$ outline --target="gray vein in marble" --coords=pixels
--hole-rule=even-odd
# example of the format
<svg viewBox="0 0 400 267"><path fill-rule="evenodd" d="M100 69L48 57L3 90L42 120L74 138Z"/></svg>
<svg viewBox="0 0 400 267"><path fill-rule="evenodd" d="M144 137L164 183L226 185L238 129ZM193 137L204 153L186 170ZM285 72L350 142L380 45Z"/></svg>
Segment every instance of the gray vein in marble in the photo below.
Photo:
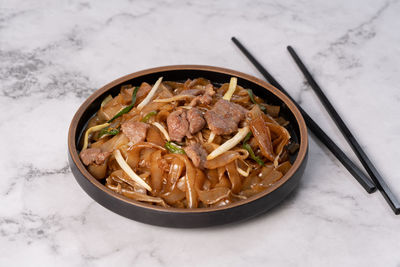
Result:
<svg viewBox="0 0 400 267"><path fill-rule="evenodd" d="M90 82L88 77L79 72L64 70L58 70L51 62L43 60L41 56L51 47L30 53L26 53L17 51L0 51L0 79L2 79L5 85L1 90L1 96L13 99L17 99L21 97L28 97L32 95L42 96L49 99L62 97L71 93L80 98L85 98L93 92L93 88L89 86ZM72 43L79 45L80 41L73 35L68 35L67 39ZM51 69L51 73L45 79L41 74L49 69ZM47 80L45 84L40 79Z"/></svg>
<svg viewBox="0 0 400 267"><path fill-rule="evenodd" d="M55 169L40 169L35 167L31 164L29 164L25 165L19 166L19 172L15 177L11 177L10 180L12 181L6 190L5 188L4 195L9 195L13 190L17 184L21 182L21 180L23 180L27 182L30 182L40 177L44 177L52 175L64 175L70 173L71 171L68 164L61 168Z"/></svg>
<svg viewBox="0 0 400 267"><path fill-rule="evenodd" d="M298 89L298 93L297 93L295 98L298 105L301 105L303 102L304 94L306 94L310 89L309 85L307 81L303 80L300 87Z"/></svg>
<svg viewBox="0 0 400 267"><path fill-rule="evenodd" d="M6 27L6 24L12 22L12 20L20 16L27 14L30 11L24 10L19 11L15 12L11 12L13 11L7 12L7 10L5 9L1 9L0 7L0 29Z"/></svg>
<svg viewBox="0 0 400 267"><path fill-rule="evenodd" d="M21 238L26 241L29 246L33 241L43 239L51 239L53 234L60 231L64 228L61 224L61 219L58 215L52 214L44 217L36 214L29 210L20 213L18 216L10 218L0 218L0 233L2 238L6 238L10 241L16 241L17 238ZM54 246L53 249L57 251L57 246Z"/></svg>
<svg viewBox="0 0 400 267"><path fill-rule="evenodd" d="M109 25L117 20L122 19L127 19L125 18L132 19L136 19L145 17L153 13L157 9L155 8L151 8L139 14L126 13L126 12L116 14L107 19L105 23L107 25Z"/></svg>
<svg viewBox="0 0 400 267"><path fill-rule="evenodd" d="M344 50L352 46L357 46L375 37L377 33L373 24L382 17L382 16L393 4L398 2L398 0L395 1L389 1L384 3L382 7L378 9L375 13L355 27L349 29L340 37L334 41L329 44L329 46L325 52L320 52L316 55L323 57L325 57L329 54L333 53L343 67L348 69L357 68L361 66L360 60L353 54Z"/></svg>

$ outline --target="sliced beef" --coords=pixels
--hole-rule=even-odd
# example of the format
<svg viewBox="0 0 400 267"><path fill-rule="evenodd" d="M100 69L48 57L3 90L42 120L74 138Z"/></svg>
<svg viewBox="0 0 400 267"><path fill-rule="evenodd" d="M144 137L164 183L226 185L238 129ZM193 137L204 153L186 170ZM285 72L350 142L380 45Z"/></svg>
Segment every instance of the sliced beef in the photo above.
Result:
<svg viewBox="0 0 400 267"><path fill-rule="evenodd" d="M126 135L133 144L144 141L145 140L147 131L149 127L149 125L145 123L131 120L129 120L121 125L122 132Z"/></svg>
<svg viewBox="0 0 400 267"><path fill-rule="evenodd" d="M145 82L143 82L140 86L137 92L136 97L136 104L140 103L147 95L150 91L152 88L153 87L149 84ZM130 95L131 96L134 89L134 86Z"/></svg>
<svg viewBox="0 0 400 267"><path fill-rule="evenodd" d="M205 118L211 131L218 135L223 135L230 134L234 132L238 129L238 123L244 119L247 112L247 110L241 106L223 99L220 99L214 106L211 110L207 111L205 115Z"/></svg>
<svg viewBox="0 0 400 267"><path fill-rule="evenodd" d="M105 161L111 154L110 152L102 152L100 148L89 148L82 150L80 153L80 157L83 163L87 166L93 163L100 165L104 163Z"/></svg>
<svg viewBox="0 0 400 267"><path fill-rule="evenodd" d="M191 102L189 105L194 107L195 106L199 104L211 104L212 100L212 97L215 93L214 89L212 84L207 84L205 88L205 92L203 95L195 97Z"/></svg>
<svg viewBox="0 0 400 267"><path fill-rule="evenodd" d="M192 134L194 134L201 130L205 125L205 121L201 112L197 108L193 108L188 111L181 109L175 111L170 114L167 118L167 122L168 130L170 137L173 141L177 141L179 142L186 136L190 138L192 137Z"/></svg>
<svg viewBox="0 0 400 267"><path fill-rule="evenodd" d="M206 91L202 89L187 89L189 90L184 90L180 93L178 94L181 95L188 95L197 96L204 93Z"/></svg>
<svg viewBox="0 0 400 267"><path fill-rule="evenodd" d="M182 138L188 135L188 133L190 137L189 128L189 123L187 119L186 112L185 110L181 109L180 109L171 113L167 118L168 134L169 132L170 138L174 141L178 141L179 143L182 139Z"/></svg>
<svg viewBox="0 0 400 267"><path fill-rule="evenodd" d="M191 134L194 134L200 131L204 127L206 123L200 110L194 107L188 111L187 112L187 119L189 123L189 130Z"/></svg>
<svg viewBox="0 0 400 267"><path fill-rule="evenodd" d="M204 165L206 161L207 153L205 149L199 143L195 143L184 148L184 150L187 155L192 161L194 165L194 166L199 168L204 169Z"/></svg>

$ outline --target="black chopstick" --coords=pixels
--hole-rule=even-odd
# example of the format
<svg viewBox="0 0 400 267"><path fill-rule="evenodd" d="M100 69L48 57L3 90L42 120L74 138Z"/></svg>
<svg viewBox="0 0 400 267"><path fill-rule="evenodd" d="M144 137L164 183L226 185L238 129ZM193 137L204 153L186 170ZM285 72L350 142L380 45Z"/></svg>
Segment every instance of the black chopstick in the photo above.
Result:
<svg viewBox="0 0 400 267"><path fill-rule="evenodd" d="M375 192L376 188L372 181L359 169L331 139L318 125L294 100L278 82L274 78L254 57L235 37L231 38L234 43L243 53L257 69L265 78L268 82L288 96L301 112L305 120L308 127L314 134L336 157L345 167L360 184L368 193Z"/></svg>
<svg viewBox="0 0 400 267"><path fill-rule="evenodd" d="M313 77L292 47L288 46L287 48L290 54L303 74L313 90L317 95L343 135L366 170L369 175L372 179L394 212L396 214L400 214L400 204L384 180L361 147L349 129L335 109Z"/></svg>

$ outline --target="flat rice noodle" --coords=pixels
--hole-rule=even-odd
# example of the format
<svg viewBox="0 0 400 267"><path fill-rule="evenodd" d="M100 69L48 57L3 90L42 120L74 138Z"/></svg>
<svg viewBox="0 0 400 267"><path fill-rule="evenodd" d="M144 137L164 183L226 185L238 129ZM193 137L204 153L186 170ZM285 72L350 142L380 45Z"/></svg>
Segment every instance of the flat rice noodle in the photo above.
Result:
<svg viewBox="0 0 400 267"><path fill-rule="evenodd" d="M275 155L273 153L273 146L272 146L270 130L269 129L261 116L257 117L257 118L250 120L249 125L251 130L263 156L272 161L275 159Z"/></svg>
<svg viewBox="0 0 400 267"><path fill-rule="evenodd" d="M223 83L225 84L221 85L222 86L215 91L220 95L224 95L228 89L230 83ZM234 95L238 95L239 93L240 92L244 90L244 88L239 85L236 85L236 88L233 94ZM246 93L248 96L247 92ZM242 95L241 93L240 95Z"/></svg>
<svg viewBox="0 0 400 267"><path fill-rule="evenodd" d="M187 80L185 83L185 89L192 89L194 87L199 86L199 85L204 87L212 82L204 78L197 78L193 80Z"/></svg>
<svg viewBox="0 0 400 267"><path fill-rule="evenodd" d="M272 185L276 182L282 178L283 174L280 172L276 170L272 170L267 177L262 180L260 184L261 185L267 187Z"/></svg>
<svg viewBox="0 0 400 267"><path fill-rule="evenodd" d="M253 107L248 113L249 118L253 120L263 115L264 114L261 110L258 105L254 105Z"/></svg>
<svg viewBox="0 0 400 267"><path fill-rule="evenodd" d="M224 198L215 203L209 206L214 207L221 207L226 206L232 203L231 197L232 193L226 198Z"/></svg>
<svg viewBox="0 0 400 267"><path fill-rule="evenodd" d="M136 97L136 101L135 106L136 106L144 100L152 88L153 87L149 84L145 82L143 82L140 86L137 92ZM126 90L129 92L129 97L131 97L134 89L134 87Z"/></svg>
<svg viewBox="0 0 400 267"><path fill-rule="evenodd" d="M124 188L132 190L139 193L146 194L147 192L147 190L142 186L137 183L131 178L121 169L114 171L110 174L110 178L116 182L121 184L122 188Z"/></svg>
<svg viewBox="0 0 400 267"><path fill-rule="evenodd" d="M152 125L151 124L147 131L146 140L147 142L155 144L159 146L164 146L166 142L165 141L164 136L161 132L156 126Z"/></svg>
<svg viewBox="0 0 400 267"><path fill-rule="evenodd" d="M157 150L151 154L150 159L151 182L152 188L155 192L156 193L160 192L162 188L163 184L163 172L162 168L159 167L159 162L161 159L161 150Z"/></svg>
<svg viewBox="0 0 400 267"><path fill-rule="evenodd" d="M141 119L149 113L153 111L157 111L161 109L162 107L166 105L166 103L150 102L150 103L146 105L141 109L140 113L140 117Z"/></svg>
<svg viewBox="0 0 400 267"><path fill-rule="evenodd" d="M97 114L98 118L103 121L107 121L111 119L114 116L123 108L127 106L128 105L124 104L124 100L123 95L119 94L102 107L99 110Z"/></svg>
<svg viewBox="0 0 400 267"><path fill-rule="evenodd" d="M281 154L285 146L286 145L287 145L290 139L290 135L288 131L283 127L279 125L271 123L266 123L268 122L264 123L267 125L270 130L279 135L281 139L279 143L275 148L275 152L276 158L273 160L277 161L277 160Z"/></svg>
<svg viewBox="0 0 400 267"><path fill-rule="evenodd" d="M152 153L156 151L155 149L151 148L145 148L143 149L142 149L140 154L139 165L138 163L139 168L142 168L146 170L150 170L151 164L151 159Z"/></svg>
<svg viewBox="0 0 400 267"><path fill-rule="evenodd" d="M101 119L100 119L98 115L97 113L97 115L93 117L88 121L86 129L88 129L94 126L102 124L106 121Z"/></svg>
<svg viewBox="0 0 400 267"><path fill-rule="evenodd" d="M170 165L167 160L166 160L162 157L159 161L159 167L164 173L168 173L170 169ZM166 183L167 179L166 178L162 181L165 183Z"/></svg>
<svg viewBox="0 0 400 267"><path fill-rule="evenodd" d="M282 136L278 136L278 137L274 139L272 143L273 147L274 147L278 146L281 142L282 140Z"/></svg>
<svg viewBox="0 0 400 267"><path fill-rule="evenodd" d="M185 192L182 191L178 189L179 188L175 186L172 190L172 191L162 194L161 196L168 204L173 205L180 201L184 199L186 195Z"/></svg>
<svg viewBox="0 0 400 267"><path fill-rule="evenodd" d="M109 185L107 184L114 185L115 185L119 182L117 182L110 177L107 177L106 180L105 185Z"/></svg>
<svg viewBox="0 0 400 267"><path fill-rule="evenodd" d="M176 109L176 104L166 103L166 104L160 107L160 112L165 111L170 111L174 110L175 107Z"/></svg>
<svg viewBox="0 0 400 267"><path fill-rule="evenodd" d="M125 175L127 174L121 169L118 170L114 171L110 174L110 176L111 178L116 177L118 179L131 186L134 188L142 187L134 181L129 175ZM145 191L146 193L146 190Z"/></svg>
<svg viewBox="0 0 400 267"><path fill-rule="evenodd" d="M187 204L188 208L196 208L198 205L197 193L195 189L195 185L196 171L191 161L186 155L176 154L169 154L169 155L180 158L181 160L185 162L186 173L185 178L186 192L186 196Z"/></svg>
<svg viewBox="0 0 400 267"><path fill-rule="evenodd" d="M278 117L280 112L280 106L277 106L265 104L264 107L265 105L268 115L269 115L273 117Z"/></svg>
<svg viewBox="0 0 400 267"><path fill-rule="evenodd" d="M199 143L203 145L204 141L203 136L200 130L196 135L196 141L197 139Z"/></svg>
<svg viewBox="0 0 400 267"><path fill-rule="evenodd" d="M245 190L253 188L256 185L260 183L262 179L257 175L259 174L261 169L259 169L254 171L251 174L243 180L242 185L242 190Z"/></svg>
<svg viewBox="0 0 400 267"><path fill-rule="evenodd" d="M181 201L179 201L173 205L173 207L178 208L185 208L185 204L184 203L185 199Z"/></svg>
<svg viewBox="0 0 400 267"><path fill-rule="evenodd" d="M217 170L218 176L218 180L220 181L222 176L224 175L226 170L225 167L226 166L221 166L223 167L218 167Z"/></svg>
<svg viewBox="0 0 400 267"><path fill-rule="evenodd" d="M245 105L245 106L249 106L250 98L248 94L247 94L243 96L234 94L231 99L231 102L238 104Z"/></svg>
<svg viewBox="0 0 400 267"><path fill-rule="evenodd" d="M276 118L277 123L283 127L284 127L290 124L290 122L286 120L282 117L277 117L279 118Z"/></svg>
<svg viewBox="0 0 400 267"><path fill-rule="evenodd" d="M174 96L174 94L162 83L161 83L158 88L157 91L158 91L156 95L155 94L155 98L169 98Z"/></svg>
<svg viewBox="0 0 400 267"><path fill-rule="evenodd" d="M108 160L106 160L103 164L99 165L93 163L88 166L88 171L97 179L102 179L106 177L107 169L107 164Z"/></svg>
<svg viewBox="0 0 400 267"><path fill-rule="evenodd" d="M276 167L276 170L280 172L284 175L288 172L292 165L291 164L289 161L286 161L282 163Z"/></svg>
<svg viewBox="0 0 400 267"><path fill-rule="evenodd" d="M144 179L145 179L149 177L150 177L151 173L148 171L144 171L143 173L139 174L140 177Z"/></svg>
<svg viewBox="0 0 400 267"><path fill-rule="evenodd" d="M135 191L133 187L130 185L124 182L117 177L115 176L110 176L111 178L112 183L110 184L119 185L121 189L123 188L128 189L134 191ZM140 193L144 193L146 194L147 192L145 188L144 192L140 192ZM119 191L120 193L120 190Z"/></svg>
<svg viewBox="0 0 400 267"><path fill-rule="evenodd" d="M179 178L182 174L185 168L185 164L181 159L174 157L171 162L169 172L168 170L167 183L165 189L166 192L168 192L172 190L175 186Z"/></svg>
<svg viewBox="0 0 400 267"><path fill-rule="evenodd" d="M206 175L208 179L210 182L210 186L211 188L215 187L215 186L219 181L219 179L217 169L206 169L205 172L206 170Z"/></svg>
<svg viewBox="0 0 400 267"><path fill-rule="evenodd" d="M119 118L118 118L114 121L117 122L121 117L121 121L118 121L120 122L125 122L129 120L138 121L140 121L140 113L138 109L136 108L132 108L128 113L124 114Z"/></svg>
<svg viewBox="0 0 400 267"><path fill-rule="evenodd" d="M201 170L197 168L196 169L196 175L195 184L195 188L197 192L203 188L204 181L206 180L206 177L202 170Z"/></svg>
<svg viewBox="0 0 400 267"><path fill-rule="evenodd" d="M147 148L152 148L160 150L164 152L166 151L165 148L150 142L140 142L130 147L126 152L126 161L131 168L135 170L137 167L139 163L140 159L140 153L142 149Z"/></svg>
<svg viewBox="0 0 400 267"><path fill-rule="evenodd" d="M152 98L149 103L142 107L142 109L145 109L146 114L152 110L149 110L149 106L151 107L156 106L157 108L157 110L162 108L161 107L166 105L169 103L159 103L152 101L156 99L161 99L170 98L174 96L174 95L162 82L158 87L153 97ZM156 104L162 104L157 106Z"/></svg>
<svg viewBox="0 0 400 267"><path fill-rule="evenodd" d="M163 199L159 197L155 197L144 194L138 193L130 190L124 189L122 187L121 192L122 195L131 199L143 202L155 203L160 205L164 207L168 207Z"/></svg>
<svg viewBox="0 0 400 267"><path fill-rule="evenodd" d="M268 114L262 114L262 117L266 123L272 123L278 125L280 124L272 117Z"/></svg>
<svg viewBox="0 0 400 267"><path fill-rule="evenodd" d="M185 90L190 89L190 84L191 86L192 80L191 79L187 79L184 83L183 85L183 89L181 90Z"/></svg>
<svg viewBox="0 0 400 267"><path fill-rule="evenodd" d="M259 185L266 187L268 187L275 183L277 181L283 176L281 172L276 170L273 165L265 165L267 166L263 166L260 174L262 179Z"/></svg>
<svg viewBox="0 0 400 267"><path fill-rule="evenodd" d="M210 190L211 188L211 183L209 179L207 178L206 178L203 184L203 185L202 189L205 190Z"/></svg>
<svg viewBox="0 0 400 267"><path fill-rule="evenodd" d="M170 112L166 110L163 110L161 111L157 114L155 119L156 121L161 123L162 122L166 122L168 115L169 117Z"/></svg>
<svg viewBox="0 0 400 267"><path fill-rule="evenodd" d="M185 178L186 180L185 176L181 176L183 177L179 178L176 184L176 187L180 190L184 192L188 191L186 189Z"/></svg>
<svg viewBox="0 0 400 267"><path fill-rule="evenodd" d="M241 154L237 151L231 151L233 150L225 152L224 153L211 160L207 160L205 163L205 168L210 169L214 169L226 166L228 164L239 158L241 158Z"/></svg>
<svg viewBox="0 0 400 267"><path fill-rule="evenodd" d="M286 161L289 161L290 160L289 155L289 154L288 150L284 148L280 156L279 155L278 163L280 164Z"/></svg>
<svg viewBox="0 0 400 267"><path fill-rule="evenodd" d="M121 146L128 144L129 140L123 133L120 133L110 139L106 142L101 145L100 148L102 151L103 152L111 152L116 149L117 149Z"/></svg>
<svg viewBox="0 0 400 267"><path fill-rule="evenodd" d="M222 199L227 198L231 192L229 188L223 187L217 187L219 188L215 188L208 191L199 191L199 200L205 204L208 205L214 204Z"/></svg>
<svg viewBox="0 0 400 267"><path fill-rule="evenodd" d="M265 190L265 187L258 185L256 185L250 189L248 189L241 191L239 195L248 198L261 192Z"/></svg>
<svg viewBox="0 0 400 267"><path fill-rule="evenodd" d="M103 138L99 139L99 140L95 142L90 144L90 148L101 148L101 147L105 142L109 140L109 138Z"/></svg>
<svg viewBox="0 0 400 267"><path fill-rule="evenodd" d="M130 83L129 85L125 85L121 86L120 95L122 96L123 100L123 104L128 105L132 104L131 103L132 97L132 93L134 89Z"/></svg>
<svg viewBox="0 0 400 267"><path fill-rule="evenodd" d="M225 187L230 189L232 186L229 180L225 174L223 174L220 178L218 183L215 186L215 188L220 187Z"/></svg>
<svg viewBox="0 0 400 267"><path fill-rule="evenodd" d="M246 149L240 148L234 148L233 150L234 152L238 152L240 155L239 159L244 160L248 158L249 154L249 153Z"/></svg>
<svg viewBox="0 0 400 267"><path fill-rule="evenodd" d="M232 162L228 164L225 167L228 174L228 176L232 186L231 187L231 191L236 194L240 192L241 188L241 179L239 174L237 170L235 162Z"/></svg>
<svg viewBox="0 0 400 267"><path fill-rule="evenodd" d="M177 89L183 88L183 83L176 82L172 81L165 81L161 83L166 86L167 88L169 87L172 91L176 91L174 90Z"/></svg>

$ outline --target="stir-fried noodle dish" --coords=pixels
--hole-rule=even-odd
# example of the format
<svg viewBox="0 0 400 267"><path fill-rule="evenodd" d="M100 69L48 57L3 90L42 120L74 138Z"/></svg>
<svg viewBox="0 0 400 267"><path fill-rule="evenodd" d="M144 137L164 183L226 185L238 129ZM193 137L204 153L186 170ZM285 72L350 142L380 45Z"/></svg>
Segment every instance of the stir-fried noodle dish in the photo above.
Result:
<svg viewBox="0 0 400 267"><path fill-rule="evenodd" d="M298 149L298 144L292 142L289 132L285 127L290 123L280 116L280 107L267 104L253 93L251 89L246 89L237 84L237 78L232 77L228 83L217 85L204 78L190 79L183 83L171 81L162 81L162 76L152 85L145 82L139 85L122 85L118 96L108 96L103 100L96 114L90 120L80 142L81 147L80 158L91 174L111 190L128 198L158 206L181 208L199 208L224 206L237 201L248 198L268 188L278 181L292 167L288 157Z"/></svg>

